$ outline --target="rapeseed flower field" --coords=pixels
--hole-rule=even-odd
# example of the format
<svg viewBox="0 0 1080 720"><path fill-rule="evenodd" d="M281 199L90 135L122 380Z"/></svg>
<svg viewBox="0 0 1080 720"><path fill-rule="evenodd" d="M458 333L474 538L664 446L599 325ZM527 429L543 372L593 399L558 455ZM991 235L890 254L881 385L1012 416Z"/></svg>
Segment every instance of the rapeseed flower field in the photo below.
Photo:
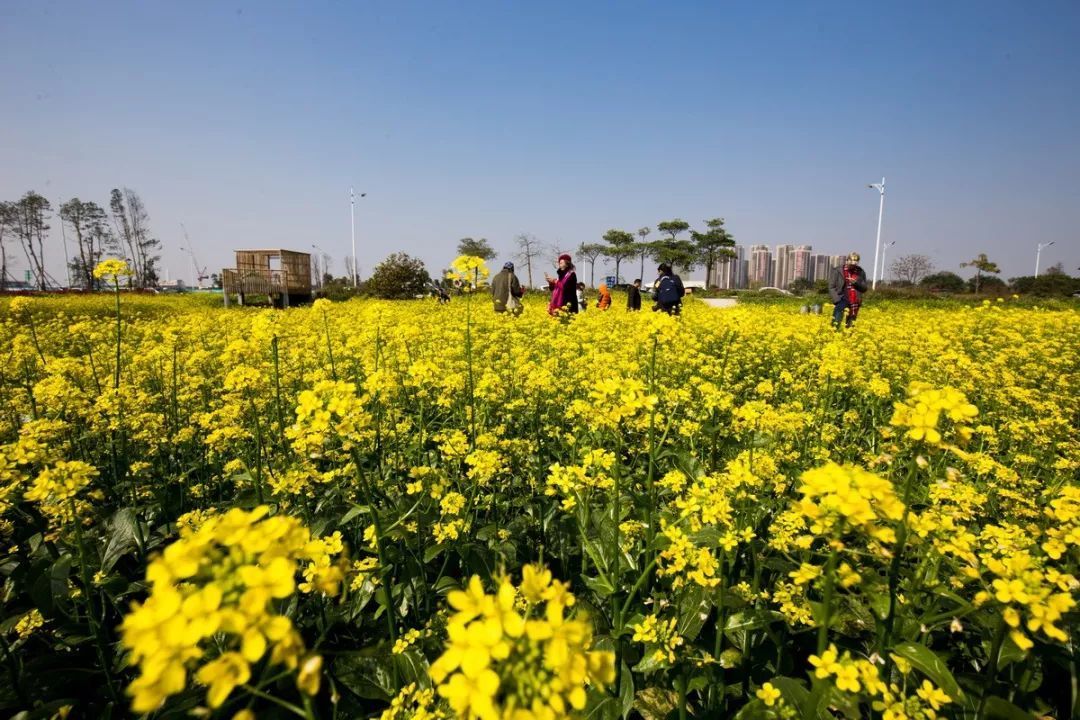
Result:
<svg viewBox="0 0 1080 720"><path fill-rule="evenodd" d="M142 298L117 292L97 297L0 301L0 563L3 569L0 702L7 714L30 718L183 717L540 720L550 718L999 718L1080 716L1080 581L1080 311L1001 302L934 308L868 304L853 330L834 333L826 316L800 315L789 307L745 306L719 311L690 300L681 318L613 309L553 320L541 298L526 298L522 316L495 315L486 295L464 295L449 303L353 301L286 310L222 309L193 298ZM118 289L122 266L101 269Z"/></svg>

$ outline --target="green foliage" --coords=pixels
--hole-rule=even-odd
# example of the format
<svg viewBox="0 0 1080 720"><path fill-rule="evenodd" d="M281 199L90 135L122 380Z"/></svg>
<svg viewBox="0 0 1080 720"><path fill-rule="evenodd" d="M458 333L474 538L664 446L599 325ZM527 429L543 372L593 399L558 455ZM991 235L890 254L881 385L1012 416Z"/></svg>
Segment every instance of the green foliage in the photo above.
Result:
<svg viewBox="0 0 1080 720"><path fill-rule="evenodd" d="M997 264L989 260L985 253L981 253L976 257L970 261L959 264L961 268L968 267L974 267L976 271L973 287L975 293L979 293L982 285L982 273L996 274L1001 272Z"/></svg>
<svg viewBox="0 0 1080 720"><path fill-rule="evenodd" d="M470 256L481 257L486 261L490 261L497 257L496 251L492 248L487 240L483 238L477 239L468 237L460 240L457 247L459 256Z"/></svg>
<svg viewBox="0 0 1080 720"><path fill-rule="evenodd" d="M367 294L383 299L410 299L425 293L430 277L422 261L403 253L394 253L377 265L369 279L365 282L364 289Z"/></svg>
<svg viewBox="0 0 1080 720"><path fill-rule="evenodd" d="M1080 278L1071 277L1063 273L1048 273L1037 276L1026 276L1009 279L1010 285L1013 291L1019 294L1027 294L1046 297L1057 296L1069 296L1080 291Z"/></svg>
<svg viewBox="0 0 1080 720"><path fill-rule="evenodd" d="M619 279L621 262L637 256L639 251L632 233L623 230L611 229L604 234L603 239L609 245L603 251L605 255L615 261L615 275Z"/></svg>
<svg viewBox="0 0 1080 720"><path fill-rule="evenodd" d="M965 281L959 276L954 273L947 271L943 271L923 277L919 284L921 287L936 291L955 292L964 292L966 285Z"/></svg>

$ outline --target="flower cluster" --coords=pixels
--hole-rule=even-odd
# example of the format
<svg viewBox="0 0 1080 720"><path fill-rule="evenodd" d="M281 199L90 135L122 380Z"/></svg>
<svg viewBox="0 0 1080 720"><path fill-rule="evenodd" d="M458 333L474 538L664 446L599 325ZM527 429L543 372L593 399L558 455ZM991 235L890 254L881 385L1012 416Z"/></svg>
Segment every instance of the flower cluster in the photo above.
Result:
<svg viewBox="0 0 1080 720"><path fill-rule="evenodd" d="M336 596L342 571L329 554L341 552L340 539L315 539L299 520L286 516L270 516L268 507L262 506L248 512L237 508L206 518L200 526L181 525L180 536L146 570L151 593L144 603L134 603L121 626L123 646L130 651L130 662L137 665L141 674L129 685L133 711L141 713L157 710L168 697L185 689L189 668L200 664L194 675L207 689L207 705L219 708L236 686L249 682L252 666L269 652L270 663L294 670L299 667L298 684L303 691L317 686L317 663L302 661L306 646L289 617L281 612L278 604L297 590L296 576L304 562L308 589Z"/></svg>
<svg viewBox="0 0 1080 720"><path fill-rule="evenodd" d="M796 508L809 522L811 532L820 536L842 536L846 530L858 530L881 542L894 542L896 531L888 524L901 519L905 507L896 495L891 482L861 468L828 463L824 466L803 472L798 490L802 497Z"/></svg>
<svg viewBox="0 0 1080 720"><path fill-rule="evenodd" d="M809 662L814 667L813 676L818 680L830 680L838 691L851 695L866 697L874 710L887 720L936 720L938 710L955 700L928 680L924 680L913 696L905 696L904 687L883 681L876 665L868 660L854 659L848 650L841 655L835 645L830 645L821 655L810 655ZM893 660L902 674L907 675L911 670L911 666L904 658L893 655Z"/></svg>
<svg viewBox="0 0 1080 720"><path fill-rule="evenodd" d="M459 716L489 720L511 717L521 720L564 717L585 708L587 684L601 689L615 680L614 653L592 650L592 628L585 619L565 617L566 609L576 602L563 583L553 580L549 570L527 564L520 586L516 589L507 577L500 579L494 596L486 593L478 575L471 578L465 590L451 592L447 600L456 612L447 623L448 642L444 652L431 666L431 676L438 685L438 692Z"/></svg>
<svg viewBox="0 0 1080 720"><path fill-rule="evenodd" d="M484 258L476 256L462 255L454 259L451 264L451 270L446 274L446 278L459 284L467 291L479 288L483 282L487 280L490 274Z"/></svg>
<svg viewBox="0 0 1080 720"><path fill-rule="evenodd" d="M936 388L926 383L916 382L909 387L907 401L894 403L894 411L890 425L907 428L906 436L912 440L930 445L937 445L943 442L943 428L939 427L943 419L947 419L956 438L962 444L966 444L973 432L966 424L978 416L978 409L970 403L962 392L950 387Z"/></svg>
<svg viewBox="0 0 1080 720"><path fill-rule="evenodd" d="M124 260L110 258L98 263L93 270L93 277L96 279L105 279L118 284L121 277L128 277L133 275L133 271Z"/></svg>

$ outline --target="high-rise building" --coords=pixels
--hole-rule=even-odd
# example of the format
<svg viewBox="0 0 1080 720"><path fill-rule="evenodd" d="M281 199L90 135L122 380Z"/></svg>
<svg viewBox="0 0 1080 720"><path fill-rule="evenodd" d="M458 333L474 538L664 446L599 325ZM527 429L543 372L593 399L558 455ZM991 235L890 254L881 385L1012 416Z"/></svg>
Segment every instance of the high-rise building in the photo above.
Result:
<svg viewBox="0 0 1080 720"><path fill-rule="evenodd" d="M784 289L794 280L794 258L795 246L788 244L777 245L775 257L776 268L773 278L773 286Z"/></svg>
<svg viewBox="0 0 1080 720"><path fill-rule="evenodd" d="M823 254L815 254L812 258L813 271L810 280L815 282L821 280L828 280L831 266L830 261L830 256Z"/></svg>
<svg viewBox="0 0 1080 720"><path fill-rule="evenodd" d="M768 246L764 245L751 245L748 270L748 285L758 287L768 286L771 280L771 268L772 260L771 253Z"/></svg>
<svg viewBox="0 0 1080 720"><path fill-rule="evenodd" d="M795 248L793 255L793 272L792 281L798 279L811 280L812 266L811 268L812 247L808 245L801 245Z"/></svg>
<svg viewBox="0 0 1080 720"><path fill-rule="evenodd" d="M744 246L737 245L732 248L734 255L730 257L725 257L718 260L714 268L714 281L717 287L724 289L737 289L746 287L745 274L744 268L746 264Z"/></svg>

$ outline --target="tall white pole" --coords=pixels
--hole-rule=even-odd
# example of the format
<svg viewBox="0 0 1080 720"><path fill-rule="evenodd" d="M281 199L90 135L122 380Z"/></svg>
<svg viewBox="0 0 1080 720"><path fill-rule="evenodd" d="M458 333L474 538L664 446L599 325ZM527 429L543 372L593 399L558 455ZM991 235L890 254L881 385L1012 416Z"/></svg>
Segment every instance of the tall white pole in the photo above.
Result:
<svg viewBox="0 0 1080 720"><path fill-rule="evenodd" d="M895 241L883 245L881 252L881 278L884 282L884 269L886 266L886 256L888 248L895 244Z"/></svg>
<svg viewBox="0 0 1080 720"><path fill-rule="evenodd" d="M878 257L880 252L883 211L885 188L885 178L883 177L880 185L870 185L877 188L880 194L879 215L875 252L874 268L872 288L876 290L876 285L879 275Z"/></svg>
<svg viewBox="0 0 1080 720"><path fill-rule="evenodd" d="M351 228L352 250L352 272L354 288L358 286L356 255L355 222L355 197L353 188L350 188L350 214Z"/></svg>
<svg viewBox="0 0 1080 720"><path fill-rule="evenodd" d="M1035 277L1037 278L1039 274L1040 260L1041 250L1046 247L1053 245L1056 241L1052 241L1044 244L1039 242L1037 245L1037 250L1035 268Z"/></svg>

